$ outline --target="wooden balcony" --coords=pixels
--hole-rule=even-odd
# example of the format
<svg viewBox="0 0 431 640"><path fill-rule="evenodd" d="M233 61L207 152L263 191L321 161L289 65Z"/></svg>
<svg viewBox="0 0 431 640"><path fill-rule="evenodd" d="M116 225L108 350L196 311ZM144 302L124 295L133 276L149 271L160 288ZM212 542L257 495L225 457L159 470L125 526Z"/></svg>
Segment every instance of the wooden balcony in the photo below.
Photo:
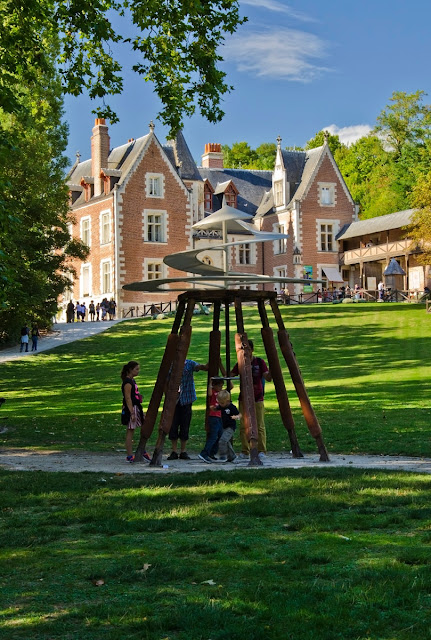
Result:
<svg viewBox="0 0 431 640"><path fill-rule="evenodd" d="M361 262L378 261L397 256L403 256L410 253L414 253L418 252L418 248L414 245L412 245L412 241L408 239L394 241L383 244L349 250L344 252L344 264L347 265L356 264Z"/></svg>

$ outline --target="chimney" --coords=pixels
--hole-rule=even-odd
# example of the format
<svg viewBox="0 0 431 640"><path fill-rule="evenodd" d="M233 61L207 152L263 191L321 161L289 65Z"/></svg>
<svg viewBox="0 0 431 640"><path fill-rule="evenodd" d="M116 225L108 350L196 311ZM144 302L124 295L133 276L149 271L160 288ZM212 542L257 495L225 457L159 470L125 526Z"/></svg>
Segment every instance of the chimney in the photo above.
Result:
<svg viewBox="0 0 431 640"><path fill-rule="evenodd" d="M222 169L224 168L223 161L223 155L221 147L221 144L215 143L206 143L205 146L205 151L202 157L202 168L211 168Z"/></svg>
<svg viewBox="0 0 431 640"><path fill-rule="evenodd" d="M110 138L108 132L108 127L105 123L105 119L101 118L95 118L95 125L92 131L91 146L92 170L92 175L94 179L94 196L98 196L104 193L103 180L100 176L101 168L108 168L108 159L110 147Z"/></svg>

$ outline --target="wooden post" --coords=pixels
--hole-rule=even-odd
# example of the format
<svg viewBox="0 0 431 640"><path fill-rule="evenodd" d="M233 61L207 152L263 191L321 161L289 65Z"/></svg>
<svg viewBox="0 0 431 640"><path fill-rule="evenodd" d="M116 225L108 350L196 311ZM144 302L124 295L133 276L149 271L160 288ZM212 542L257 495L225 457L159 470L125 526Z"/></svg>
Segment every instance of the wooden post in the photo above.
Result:
<svg viewBox="0 0 431 640"><path fill-rule="evenodd" d="M302 458L303 456L298 443L293 416L291 410L276 347L272 328L269 325L268 319L263 300L258 302L258 307L262 322L261 334L267 357L270 372L273 380L279 406L281 418L289 436L292 454L294 458Z"/></svg>
<svg viewBox="0 0 431 640"><path fill-rule="evenodd" d="M178 345L179 338L178 333L185 307L185 302L181 302L178 306L171 332L168 338L164 353L156 381L141 430L140 439L135 454L135 462L142 462L144 459L142 454L145 452L147 441L151 436L156 422L161 401L172 364Z"/></svg>
<svg viewBox="0 0 431 640"><path fill-rule="evenodd" d="M208 369L207 388L208 389L210 378L218 376L219 372L221 341L221 334L219 328L221 301L215 301L213 315L213 329L210 333L209 340L209 354L208 361L209 365ZM207 392L206 395L205 431L208 435L209 429L208 423L209 415L209 407L210 399Z"/></svg>
<svg viewBox="0 0 431 640"><path fill-rule="evenodd" d="M241 400L243 417L242 417L245 430L250 447L250 459L249 466L258 466L262 465L262 461L258 458L258 434L255 407L254 392L251 367L252 354L248 343L248 339L247 335L244 331L244 327L241 303L241 299L238 296L235 300L235 307L237 326L238 331L235 336L235 342L238 366L240 376L241 396Z"/></svg>
<svg viewBox="0 0 431 640"><path fill-rule="evenodd" d="M315 439L320 455L320 461L329 461L329 457L323 440L322 431L316 415L313 409L305 387L300 369L298 364L287 332L277 304L275 300L271 298L270 303L279 329L278 334L278 339L281 351L288 367L294 385L300 402L301 408L309 430L311 434Z"/></svg>
<svg viewBox="0 0 431 640"><path fill-rule="evenodd" d="M163 450L165 439L170 430L174 416L178 395L178 391L191 339L192 328L191 327L191 320L195 303L195 299L189 299L186 311L183 325L181 329L178 344L173 363L166 391L164 404L159 426L159 434L150 464L150 466L154 466L161 467Z"/></svg>

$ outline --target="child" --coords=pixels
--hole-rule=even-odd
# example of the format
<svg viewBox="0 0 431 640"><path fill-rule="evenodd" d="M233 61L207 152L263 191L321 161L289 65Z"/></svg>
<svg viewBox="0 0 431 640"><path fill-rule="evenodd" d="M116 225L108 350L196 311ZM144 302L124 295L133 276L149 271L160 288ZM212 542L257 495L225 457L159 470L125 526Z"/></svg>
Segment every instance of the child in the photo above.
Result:
<svg viewBox="0 0 431 640"><path fill-rule="evenodd" d="M206 443L202 451L198 456L200 459L208 463L213 462L218 449L218 442L223 430L221 415L221 410L217 403L217 398L218 394L222 389L224 381L222 378L215 377L210 379L210 382L208 388L208 395L210 398L209 405L209 418L208 420L209 430Z"/></svg>
<svg viewBox="0 0 431 640"><path fill-rule="evenodd" d="M126 434L126 442L127 462L134 463L134 457L132 451L134 429L141 427L144 419L142 404L142 397L138 390L138 388L134 378L139 374L140 367L138 362L131 361L123 366L121 373L122 383L123 402L122 415L122 424L127 425ZM151 456L145 451L142 456L149 461Z"/></svg>
<svg viewBox="0 0 431 640"><path fill-rule="evenodd" d="M218 462L222 463L235 461L237 457L232 446L231 442L236 426L235 421L240 419L241 415L235 405L231 401L231 394L226 390L221 390L219 393L217 398L220 409L221 407L223 431L219 441L219 452L220 454Z"/></svg>

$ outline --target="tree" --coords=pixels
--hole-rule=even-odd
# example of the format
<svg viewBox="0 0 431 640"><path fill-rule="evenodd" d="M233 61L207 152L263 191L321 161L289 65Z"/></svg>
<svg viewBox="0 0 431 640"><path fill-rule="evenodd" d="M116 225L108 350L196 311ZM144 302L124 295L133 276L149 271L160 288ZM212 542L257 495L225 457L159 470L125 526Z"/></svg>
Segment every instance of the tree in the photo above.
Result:
<svg viewBox="0 0 431 640"><path fill-rule="evenodd" d="M226 82L226 74L217 67L222 60L217 48L223 41L226 33L232 34L247 18L239 18L239 4L237 0L104 0L0 0L0 105L5 112L12 113L24 108L21 98L24 87L33 85L39 76L39 71L46 72L50 69L52 50L47 44L56 46L56 59L64 93L78 95L87 90L91 98L105 99L109 95L121 93L123 84L121 66L112 53L113 44L127 46L134 52L134 70L146 80L152 81L163 106L159 119L170 127L170 136L174 137L181 127L183 115L191 116L197 109L211 122L219 121L224 114L220 106L223 95L233 89ZM112 24L116 15L129 17L139 34L132 38L124 38ZM93 111L100 117L108 117L112 123L119 119L107 104Z"/></svg>
<svg viewBox="0 0 431 640"><path fill-rule="evenodd" d="M57 299L69 282L71 271L68 261L70 257L84 258L87 253L86 248L79 242L71 240L67 227L69 220L68 192L64 180L66 161L63 155L66 144L67 128L61 123L62 113L62 103L60 82L52 60L51 68L40 72L37 82L20 90L17 114L0 113L2 176L0 202L3 214L0 230L0 341L6 341L18 336L20 326L31 319L39 321L42 326L47 326L57 309Z"/></svg>
<svg viewBox="0 0 431 640"><path fill-rule="evenodd" d="M431 260L431 171L426 175L420 176L413 190L412 199L413 206L418 208L413 215L412 223L408 231L408 234L416 244L421 247L422 253L416 256L419 263L426 264L430 264Z"/></svg>
<svg viewBox="0 0 431 640"><path fill-rule="evenodd" d="M334 155L337 150L344 146L341 142L338 135L334 135L322 130L317 132L314 137L309 140L306 144L305 149L308 150L319 147L323 145L325 140L325 134L327 134L328 141L328 145L333 155Z"/></svg>
<svg viewBox="0 0 431 640"><path fill-rule="evenodd" d="M249 169L254 168L254 166L257 161L257 154L246 141L232 143L232 147L225 145L222 146L224 161L224 167L237 168Z"/></svg>

